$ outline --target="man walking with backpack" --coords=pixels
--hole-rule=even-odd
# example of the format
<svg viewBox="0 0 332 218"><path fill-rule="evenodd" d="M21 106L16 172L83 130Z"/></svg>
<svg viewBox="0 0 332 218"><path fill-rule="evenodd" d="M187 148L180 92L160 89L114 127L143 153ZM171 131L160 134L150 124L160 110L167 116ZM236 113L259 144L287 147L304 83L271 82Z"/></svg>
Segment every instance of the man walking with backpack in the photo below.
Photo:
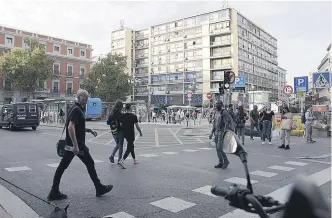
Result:
<svg viewBox="0 0 332 218"><path fill-rule="evenodd" d="M219 163L213 167L218 168L226 169L230 163L227 157L225 152L223 150L223 136L226 130L230 130L234 131L235 129L233 120L227 111L227 110L223 109L223 103L219 100L216 104L216 110L215 117L213 123L213 127L210 135L209 138L212 139L212 136L215 135L215 141L218 159L219 159Z"/></svg>

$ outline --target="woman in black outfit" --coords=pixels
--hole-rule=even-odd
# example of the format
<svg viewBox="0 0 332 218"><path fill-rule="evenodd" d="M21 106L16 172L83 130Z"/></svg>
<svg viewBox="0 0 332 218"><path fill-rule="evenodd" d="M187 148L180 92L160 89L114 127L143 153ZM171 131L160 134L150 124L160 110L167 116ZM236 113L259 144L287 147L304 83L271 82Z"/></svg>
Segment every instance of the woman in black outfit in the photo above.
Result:
<svg viewBox="0 0 332 218"><path fill-rule="evenodd" d="M110 125L112 135L113 135L114 140L116 143L116 145L113 150L112 154L109 158L111 163L114 163L114 157L118 149L119 151L118 163L120 163L121 158L122 160L123 149L124 137L123 132L121 126L122 126L121 121L121 120L123 105L122 101L117 101L111 112L107 121L107 124Z"/></svg>

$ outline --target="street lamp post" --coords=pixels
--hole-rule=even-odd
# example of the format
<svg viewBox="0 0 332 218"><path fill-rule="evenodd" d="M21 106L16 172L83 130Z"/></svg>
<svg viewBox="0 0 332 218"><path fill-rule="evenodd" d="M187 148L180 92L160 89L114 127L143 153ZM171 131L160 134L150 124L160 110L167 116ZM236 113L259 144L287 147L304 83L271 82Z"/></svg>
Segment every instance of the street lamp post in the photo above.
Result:
<svg viewBox="0 0 332 218"><path fill-rule="evenodd" d="M253 107L255 103L255 98L254 100L255 94L255 90L254 92L255 86L253 85L250 87L252 88L253 96Z"/></svg>

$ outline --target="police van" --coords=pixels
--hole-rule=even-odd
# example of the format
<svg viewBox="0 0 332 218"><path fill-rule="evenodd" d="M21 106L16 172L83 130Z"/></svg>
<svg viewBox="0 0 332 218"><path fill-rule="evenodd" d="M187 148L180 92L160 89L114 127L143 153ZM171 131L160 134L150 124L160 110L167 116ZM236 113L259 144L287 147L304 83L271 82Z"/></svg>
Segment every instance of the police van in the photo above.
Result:
<svg viewBox="0 0 332 218"><path fill-rule="evenodd" d="M35 103L13 103L11 104L7 104L0 106L0 129L4 127L7 128L12 131L13 130L19 128L31 127L33 129L31 130L36 130L39 125L40 121L39 120L39 112L38 105Z"/></svg>

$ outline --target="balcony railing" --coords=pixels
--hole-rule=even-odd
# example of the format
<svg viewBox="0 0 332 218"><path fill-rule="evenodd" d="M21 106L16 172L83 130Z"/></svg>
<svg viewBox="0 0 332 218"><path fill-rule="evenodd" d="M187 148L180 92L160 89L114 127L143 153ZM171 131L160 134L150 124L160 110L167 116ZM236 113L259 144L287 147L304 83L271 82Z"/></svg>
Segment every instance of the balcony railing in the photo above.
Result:
<svg viewBox="0 0 332 218"><path fill-rule="evenodd" d="M221 45L230 45L231 44L231 40L229 39L227 40L222 40L214 41L210 44L214 46Z"/></svg>

